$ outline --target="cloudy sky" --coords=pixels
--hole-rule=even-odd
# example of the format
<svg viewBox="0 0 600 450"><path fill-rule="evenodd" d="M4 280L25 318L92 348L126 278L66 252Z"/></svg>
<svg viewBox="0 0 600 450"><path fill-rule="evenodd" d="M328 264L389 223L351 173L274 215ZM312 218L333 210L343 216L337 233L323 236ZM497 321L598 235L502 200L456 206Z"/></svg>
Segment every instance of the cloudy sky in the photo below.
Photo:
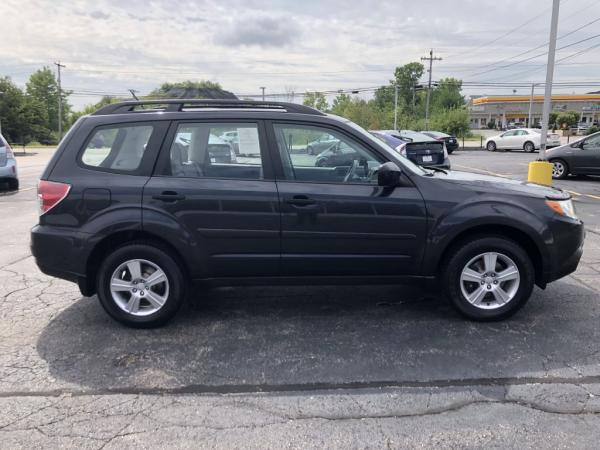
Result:
<svg viewBox="0 0 600 450"><path fill-rule="evenodd" d="M545 75L545 55L552 1L548 0L424 0L417 1L298 0L126 0L1 0L0 5L0 76L9 75L18 85L23 85L33 70L60 60L66 67L63 72L63 87L74 91L71 101L76 108L95 101L102 94L127 95L127 89L136 89L142 96L162 82L205 79L217 81L226 89L240 95L258 94L264 85L268 94L371 87L387 83L395 66L418 60L432 49L443 60L434 62L433 79L452 76L471 82L543 82ZM600 7L600 0L562 0L559 27L558 62L554 80L599 82L598 88L578 87L563 88L561 92L581 92L600 89L600 35ZM512 88L474 85L465 90L467 94L489 94L512 93ZM529 93L529 88L517 87L517 93Z"/></svg>

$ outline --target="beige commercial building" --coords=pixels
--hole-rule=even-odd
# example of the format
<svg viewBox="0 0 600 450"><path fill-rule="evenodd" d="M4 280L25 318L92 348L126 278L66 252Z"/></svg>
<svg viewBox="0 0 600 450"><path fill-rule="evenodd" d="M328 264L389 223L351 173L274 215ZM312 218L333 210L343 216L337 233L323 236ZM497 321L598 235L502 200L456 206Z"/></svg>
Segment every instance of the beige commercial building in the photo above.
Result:
<svg viewBox="0 0 600 450"><path fill-rule="evenodd" d="M484 96L471 99L469 104L471 128L476 129L487 128L489 122L494 122L496 127L506 128L510 123L518 123L524 126L529 126L528 120L531 107L531 114L532 118L531 125L539 124L542 116L543 100L543 95L535 95L532 102L531 96L525 95L512 95L508 96ZM600 119L600 93L572 95L558 94L552 96L552 111L577 111L580 115L580 123L588 125L597 124Z"/></svg>

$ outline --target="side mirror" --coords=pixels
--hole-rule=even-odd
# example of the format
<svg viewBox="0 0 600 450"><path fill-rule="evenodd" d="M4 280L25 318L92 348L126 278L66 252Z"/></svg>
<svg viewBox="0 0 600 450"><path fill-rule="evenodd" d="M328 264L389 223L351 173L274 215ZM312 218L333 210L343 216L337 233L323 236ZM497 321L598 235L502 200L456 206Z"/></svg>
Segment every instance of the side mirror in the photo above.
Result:
<svg viewBox="0 0 600 450"><path fill-rule="evenodd" d="M400 168L396 164L392 162L388 162L383 164L379 167L377 171L378 179L378 185L384 187L388 187L392 188L399 185L402 172Z"/></svg>

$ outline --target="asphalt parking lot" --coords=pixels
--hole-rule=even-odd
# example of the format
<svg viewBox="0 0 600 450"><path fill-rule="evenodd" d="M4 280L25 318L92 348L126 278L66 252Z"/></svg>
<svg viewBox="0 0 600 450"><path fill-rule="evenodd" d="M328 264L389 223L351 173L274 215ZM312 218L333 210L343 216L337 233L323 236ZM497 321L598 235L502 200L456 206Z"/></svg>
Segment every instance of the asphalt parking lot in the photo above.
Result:
<svg viewBox="0 0 600 450"><path fill-rule="evenodd" d="M42 149L35 155L18 157L22 188L18 193L0 192L0 214L4 230L0 263L0 448L65 447L90 448L207 447L230 448L436 447L595 448L600 437L600 213L600 178L568 179L556 184L572 193L588 231L583 261L577 272L543 290L536 288L531 300L519 314L506 322L482 324L465 321L434 292L399 286L330 286L222 288L201 292L169 326L154 330L130 330L110 321L95 298L82 298L76 285L47 277L38 271L29 253L29 228L37 221L35 183L51 152ZM530 154L463 151L451 156L453 168L525 179L528 162L537 156Z"/></svg>

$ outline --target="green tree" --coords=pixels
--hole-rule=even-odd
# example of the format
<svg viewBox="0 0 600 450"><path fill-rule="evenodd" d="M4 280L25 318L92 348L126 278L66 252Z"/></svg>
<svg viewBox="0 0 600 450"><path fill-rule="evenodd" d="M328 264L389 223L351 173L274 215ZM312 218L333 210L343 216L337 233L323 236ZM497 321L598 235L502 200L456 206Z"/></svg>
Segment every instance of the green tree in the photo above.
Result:
<svg viewBox="0 0 600 450"><path fill-rule="evenodd" d="M579 112L573 111L566 111L558 114L555 123L558 123L559 128L569 128L578 124L580 116Z"/></svg>
<svg viewBox="0 0 600 450"><path fill-rule="evenodd" d="M462 81L454 78L446 78L440 80L437 87L432 90L431 102L433 109L449 109L461 107L465 104L465 100L461 93L462 85Z"/></svg>
<svg viewBox="0 0 600 450"><path fill-rule="evenodd" d="M303 104L317 109L321 111L326 111L329 106L326 98L324 94L320 92L306 92L304 99Z"/></svg>
<svg viewBox="0 0 600 450"><path fill-rule="evenodd" d="M22 114L24 106L25 98L22 92L8 77L0 78L0 124L2 128L2 133L9 142L19 142L23 133L24 124Z"/></svg>
<svg viewBox="0 0 600 450"><path fill-rule="evenodd" d="M398 85L398 91L399 99L401 99L403 105L412 105L412 101L415 87L424 73L424 65L418 62L412 62L405 65L397 67L395 70L395 79L391 81L391 85ZM393 101L393 90L392 92L392 103Z"/></svg>
<svg viewBox="0 0 600 450"><path fill-rule="evenodd" d="M85 115L88 115L93 113L102 107L115 102L124 101L124 99L122 98L110 96L103 96L100 101L94 104L90 104L86 105L82 111L73 112L70 116L68 122L69 127L73 125L79 118Z"/></svg>
<svg viewBox="0 0 600 450"><path fill-rule="evenodd" d="M470 129L469 114L467 109L463 107L455 108L437 111L431 118L431 128L440 131L456 136L463 136L468 133Z"/></svg>
<svg viewBox="0 0 600 450"><path fill-rule="evenodd" d="M164 83L158 88L150 92L148 98L173 98L228 99L238 99L235 95L229 91L223 90L220 84L215 82L204 80L196 81L188 80L183 82L171 83Z"/></svg>
<svg viewBox="0 0 600 450"><path fill-rule="evenodd" d="M345 116L346 110L351 106L352 102L352 98L349 94L341 93L336 96L332 102L331 113L337 115L341 116Z"/></svg>
<svg viewBox="0 0 600 450"><path fill-rule="evenodd" d="M58 103L59 97L58 88L58 84L53 72L47 67L43 67L32 74L29 79L26 85L27 94L32 101L31 105L38 109L41 107L45 112L43 115L44 119L44 123L35 127L35 139L43 143L50 143L57 140L57 134L52 132L58 132ZM67 100L70 92L62 91L62 110L63 129L66 129L71 108Z"/></svg>
<svg viewBox="0 0 600 450"><path fill-rule="evenodd" d="M554 111L551 111L549 114L549 128L556 129L557 125L557 121L559 113Z"/></svg>

